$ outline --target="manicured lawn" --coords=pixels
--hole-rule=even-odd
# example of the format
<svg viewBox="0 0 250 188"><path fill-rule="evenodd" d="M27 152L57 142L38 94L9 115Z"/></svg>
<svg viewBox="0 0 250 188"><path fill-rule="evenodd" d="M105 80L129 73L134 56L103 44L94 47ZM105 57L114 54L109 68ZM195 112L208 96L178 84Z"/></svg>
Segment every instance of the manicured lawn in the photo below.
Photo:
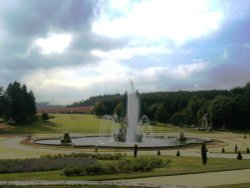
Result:
<svg viewBox="0 0 250 188"><path fill-rule="evenodd" d="M207 188L249 188L250 187L250 183L244 183L242 184L237 184L227 185L213 186Z"/></svg>
<svg viewBox="0 0 250 188"><path fill-rule="evenodd" d="M36 185L30 186L24 185L26 186L19 186L7 185L1 186L0 184L0 188L24 188L22 187L29 188L72 188L70 187L79 188L128 188L128 186L123 186L107 185ZM129 188L141 188L143 187L129 186Z"/></svg>
<svg viewBox="0 0 250 188"><path fill-rule="evenodd" d="M79 176L65 177L62 173L62 171L50 171L44 172L24 173L0 174L0 181L15 180L108 180L119 179L136 178L149 177L160 176L173 175L188 174L205 172L220 171L242 169L250 169L250 160L246 160L226 159L222 159L208 158L208 165L202 165L200 158L194 157L182 157L168 156L164 156L164 159L173 161L167 166L163 167L154 169L148 172L142 172L122 174L102 175L83 176Z"/></svg>

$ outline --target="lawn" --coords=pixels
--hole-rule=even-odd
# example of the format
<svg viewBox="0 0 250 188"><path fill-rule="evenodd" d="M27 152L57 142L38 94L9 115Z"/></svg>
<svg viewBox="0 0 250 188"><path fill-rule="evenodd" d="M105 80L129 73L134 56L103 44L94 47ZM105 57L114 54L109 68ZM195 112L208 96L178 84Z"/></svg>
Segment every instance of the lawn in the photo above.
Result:
<svg viewBox="0 0 250 188"><path fill-rule="evenodd" d="M67 177L62 174L62 171L52 171L42 172L24 173L0 174L0 181L21 180L98 180L96 181L105 180L123 179L134 178L150 177L163 176L175 175L186 174L190 174L206 172L223 171L228 170L245 169L250 168L250 160L246 160L226 159L222 159L208 158L208 165L202 165L200 158L194 157L184 157L166 156L162 156L167 160L171 160L170 165L159 168L156 168L148 172L142 172L121 174L101 175L95 175L77 176Z"/></svg>
<svg viewBox="0 0 250 188"><path fill-rule="evenodd" d="M4 123L0 123L0 133L11 134L34 134L61 133L66 131L72 133L79 133L83 134L88 133L111 133L112 127L112 121L104 119L98 118L94 115L86 114L51 114L55 117L47 121L43 121L39 120L31 124L17 125L11 125ZM151 131L156 133L175 132L180 132L179 128L176 128L172 126L164 126L160 124L157 126L152 126ZM114 125L119 127L119 123Z"/></svg>
<svg viewBox="0 0 250 188"><path fill-rule="evenodd" d="M47 121L43 121L39 120L31 124L19 125L10 125L3 123L0 126L0 133L11 133L16 134L14 133L32 134L37 133L35 134L52 133L61 133L67 131L74 133L99 133L100 129L102 126L106 128L105 132L109 132L111 131L112 123L110 120L106 120L98 118L95 117L97 116L86 114L51 114L55 117Z"/></svg>
<svg viewBox="0 0 250 188"><path fill-rule="evenodd" d="M1 186L0 184L0 188L24 188L22 187L29 188L72 188L70 187L78 188L128 188L128 186L124 186L108 185L34 185L26 186L28 185L23 186L19 185L15 186L11 185L3 185ZM133 186L129 186L129 188L141 188L143 187Z"/></svg>
<svg viewBox="0 0 250 188"><path fill-rule="evenodd" d="M250 183L244 183L242 184L237 184L227 185L213 186L207 188L249 188L250 187Z"/></svg>

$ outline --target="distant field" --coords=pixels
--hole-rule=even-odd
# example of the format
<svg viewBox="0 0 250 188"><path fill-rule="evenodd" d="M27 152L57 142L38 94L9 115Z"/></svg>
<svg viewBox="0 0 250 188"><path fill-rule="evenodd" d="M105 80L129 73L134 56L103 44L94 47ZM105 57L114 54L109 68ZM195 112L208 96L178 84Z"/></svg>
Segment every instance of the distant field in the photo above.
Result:
<svg viewBox="0 0 250 188"><path fill-rule="evenodd" d="M55 117L48 120L50 121L44 121L40 120L35 122L31 124L17 125L11 125L0 121L0 133L11 134L32 134L36 133L38 134L57 133L61 133L66 131L72 133L78 133L82 134L87 133L111 133L112 127L112 121L110 120L98 118L94 115L88 114L72 114L70 113L68 114L53 113L49 115ZM207 132L202 132L195 129L189 128L181 128L170 125L163 124L154 122L154 125L149 128L146 126L141 128L144 132L161 133L170 133L174 132L178 133L182 131L189 133L197 133L202 134ZM120 127L118 123L114 125Z"/></svg>
<svg viewBox="0 0 250 188"><path fill-rule="evenodd" d="M82 107L39 107L37 110L38 113L46 112L47 113L73 113L71 112L78 113L90 113L93 107L91 106L86 106Z"/></svg>
<svg viewBox="0 0 250 188"><path fill-rule="evenodd" d="M94 115L86 114L50 114L55 117L46 122L40 120L31 124L19 125L11 125L4 123L0 123L0 133L13 134L19 133L22 134L31 134L38 133L36 134L51 133L61 133L67 131L73 133L82 133L80 134L89 133L111 133L112 127L112 121L104 119L98 118ZM177 128L170 126L164 126L160 124L159 125L153 126L150 131L157 133L172 132L180 132L179 128ZM143 131L147 131L146 127ZM117 123L116 126L120 126Z"/></svg>
<svg viewBox="0 0 250 188"><path fill-rule="evenodd" d="M110 120L100 119L93 115L85 114L52 114L53 118L46 122L40 120L31 124L19 125L9 125L5 123L0 123L0 133L14 133L12 134L19 133L61 133L67 131L74 133L99 133L101 127L106 127L104 128L106 129L102 131L110 132L111 131L112 123Z"/></svg>

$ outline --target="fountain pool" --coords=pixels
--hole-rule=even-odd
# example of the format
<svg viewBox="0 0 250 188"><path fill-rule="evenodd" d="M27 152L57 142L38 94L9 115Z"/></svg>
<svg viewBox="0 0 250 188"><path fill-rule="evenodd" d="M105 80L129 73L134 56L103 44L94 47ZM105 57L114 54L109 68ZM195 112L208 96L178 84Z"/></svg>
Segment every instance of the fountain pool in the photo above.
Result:
<svg viewBox="0 0 250 188"><path fill-rule="evenodd" d="M115 131L114 120L113 116L107 116L113 123L113 129L111 134L109 135L86 136L78 137L71 137L71 143L62 143L60 138L42 139L37 139L33 140L33 143L38 144L49 145L62 146L62 145L78 147L95 147L122 148L132 148L136 143L138 147L143 148L163 148L181 146L193 144L198 144L209 141L208 139L200 138L195 138L185 137L185 139L181 138L185 135L182 132L180 137L152 136L149 132L145 133L140 129L141 125L146 124L144 127L150 127L148 118L144 115L139 121L139 109L140 103L139 96L139 92L134 90L134 87L132 81L130 81L131 88L128 92L127 99L127 115L125 123L121 123L122 127Z"/></svg>

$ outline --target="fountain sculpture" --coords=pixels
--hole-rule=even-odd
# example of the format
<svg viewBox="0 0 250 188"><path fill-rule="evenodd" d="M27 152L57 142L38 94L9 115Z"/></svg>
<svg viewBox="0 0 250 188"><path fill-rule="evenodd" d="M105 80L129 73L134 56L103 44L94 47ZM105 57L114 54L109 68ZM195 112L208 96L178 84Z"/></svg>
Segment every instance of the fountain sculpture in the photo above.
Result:
<svg viewBox="0 0 250 188"><path fill-rule="evenodd" d="M97 136L84 136L75 138L71 137L71 140L66 140L70 143L75 147L90 147L88 146L97 147L126 148L132 148L135 144L142 148L162 148L174 146L174 147L179 146L190 144L201 143L208 141L207 139L199 138L195 138L185 137L184 133L180 133L180 137L173 137L159 136L155 137L151 135L149 130L140 131L142 125L146 125L142 127L151 127L148 119L145 115L139 120L140 109L140 105L139 92L135 90L132 82L130 79L130 84L131 88L128 92L127 97L127 116L125 117L123 122L119 121L120 125L118 132L116 126L119 118L116 116L106 115L103 117L107 122L107 120L112 122L112 133L109 135L103 135L107 131L102 130L101 135ZM55 138L53 139L39 139L32 141L37 144L54 145L61 145L60 139ZM143 132L146 133L144 136Z"/></svg>

